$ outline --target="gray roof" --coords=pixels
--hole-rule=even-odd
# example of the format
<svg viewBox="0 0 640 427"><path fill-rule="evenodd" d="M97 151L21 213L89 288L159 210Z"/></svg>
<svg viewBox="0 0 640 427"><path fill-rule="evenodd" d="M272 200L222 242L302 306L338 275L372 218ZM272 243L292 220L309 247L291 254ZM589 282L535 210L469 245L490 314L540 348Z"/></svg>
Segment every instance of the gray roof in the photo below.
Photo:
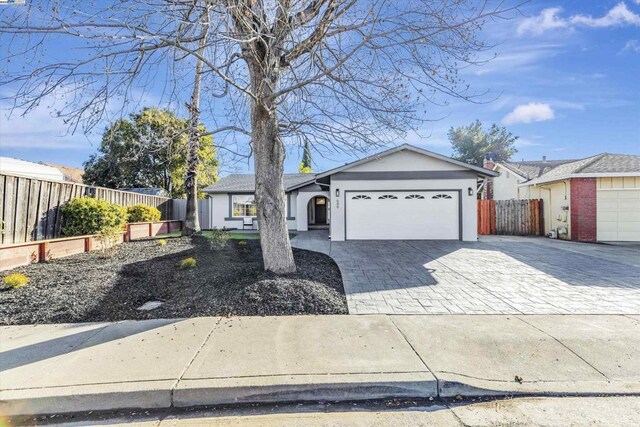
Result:
<svg viewBox="0 0 640 427"><path fill-rule="evenodd" d="M147 195L167 197L170 196L168 192L162 188L158 187L147 187L143 188L122 188L118 190L137 193Z"/></svg>
<svg viewBox="0 0 640 427"><path fill-rule="evenodd" d="M209 193L222 193L245 192L255 192L255 174L231 174L222 178L217 182L205 188L203 191ZM316 174L284 174L284 184L287 191L291 188L307 182L314 182Z"/></svg>
<svg viewBox="0 0 640 427"><path fill-rule="evenodd" d="M632 173L636 172L640 173L640 155L628 155L618 154L602 153L600 157L593 162L583 167L578 173Z"/></svg>
<svg viewBox="0 0 640 427"><path fill-rule="evenodd" d="M533 179L539 177L557 167L564 164L576 161L574 158L570 160L547 160L531 161L509 162L502 162L501 164L526 179Z"/></svg>
<svg viewBox="0 0 640 427"><path fill-rule="evenodd" d="M602 153L597 155L567 163L562 164L550 170L534 180L534 183L549 182L564 179L570 176L575 176L597 174L606 174L631 173L640 175L640 156L636 155L626 155L618 154Z"/></svg>

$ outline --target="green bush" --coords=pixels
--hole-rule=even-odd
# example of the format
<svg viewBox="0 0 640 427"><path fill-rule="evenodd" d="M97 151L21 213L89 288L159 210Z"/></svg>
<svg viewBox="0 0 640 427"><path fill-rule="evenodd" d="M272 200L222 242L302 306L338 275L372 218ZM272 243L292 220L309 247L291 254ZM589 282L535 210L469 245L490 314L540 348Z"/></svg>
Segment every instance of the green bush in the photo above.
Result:
<svg viewBox="0 0 640 427"><path fill-rule="evenodd" d="M217 229L212 230L209 238L210 242L211 249L215 250L219 250L224 248L227 244L230 237L228 231Z"/></svg>
<svg viewBox="0 0 640 427"><path fill-rule="evenodd" d="M197 263L196 258L195 260L192 256L181 261L180 266L183 269L190 269L195 267Z"/></svg>
<svg viewBox="0 0 640 427"><path fill-rule="evenodd" d="M102 254L105 257L112 257L117 251L117 246L120 241L122 234L122 227L106 227L97 232L96 239L99 243Z"/></svg>
<svg viewBox="0 0 640 427"><path fill-rule="evenodd" d="M160 221L161 217L161 212L156 208L148 205L142 204L137 204L127 208L128 220L129 223L138 222L155 222Z"/></svg>
<svg viewBox="0 0 640 427"><path fill-rule="evenodd" d="M96 234L106 229L122 228L126 224L127 214L126 209L119 205L88 197L84 197L71 200L62 209L63 226L62 231L63 236L72 236Z"/></svg>
<svg viewBox="0 0 640 427"><path fill-rule="evenodd" d="M8 275L1 280L6 285L13 288L17 288L25 286L29 283L29 279L26 275L19 273L14 273Z"/></svg>

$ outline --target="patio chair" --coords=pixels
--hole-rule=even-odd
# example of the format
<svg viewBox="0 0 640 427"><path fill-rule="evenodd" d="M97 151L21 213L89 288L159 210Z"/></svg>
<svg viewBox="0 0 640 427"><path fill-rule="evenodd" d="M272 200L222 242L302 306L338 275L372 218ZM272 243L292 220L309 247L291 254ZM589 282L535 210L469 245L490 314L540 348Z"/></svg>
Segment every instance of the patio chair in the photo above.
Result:
<svg viewBox="0 0 640 427"><path fill-rule="evenodd" d="M246 217L244 218L243 219L243 230L247 229L247 227L252 230L254 227L254 222L252 217Z"/></svg>

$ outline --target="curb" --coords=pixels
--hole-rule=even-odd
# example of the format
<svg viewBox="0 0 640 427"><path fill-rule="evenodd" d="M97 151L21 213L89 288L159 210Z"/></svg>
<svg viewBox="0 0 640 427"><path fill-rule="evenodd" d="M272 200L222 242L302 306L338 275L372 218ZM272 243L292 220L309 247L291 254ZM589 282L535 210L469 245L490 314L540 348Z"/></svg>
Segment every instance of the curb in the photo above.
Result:
<svg viewBox="0 0 640 427"><path fill-rule="evenodd" d="M359 401L376 399L435 398L438 393L437 380L429 373L415 373L312 375L302 375L275 377L260 377L215 379L171 380L124 383L115 383L62 387L0 391L0 415L15 416L75 413L94 411L112 411L130 409L161 409L230 404L296 402L341 401Z"/></svg>
<svg viewBox="0 0 640 427"><path fill-rule="evenodd" d="M466 398L517 396L537 397L566 396L640 395L640 385L636 382L581 381L549 383L512 383L501 381L474 380L475 385L464 383L456 379L437 379L429 373L383 373L379 374L346 374L308 375L199 379L149 381L126 383L115 383L32 389L0 390L0 413L5 416L41 415L134 409L162 409L241 404L269 404L299 402L347 402L391 399Z"/></svg>

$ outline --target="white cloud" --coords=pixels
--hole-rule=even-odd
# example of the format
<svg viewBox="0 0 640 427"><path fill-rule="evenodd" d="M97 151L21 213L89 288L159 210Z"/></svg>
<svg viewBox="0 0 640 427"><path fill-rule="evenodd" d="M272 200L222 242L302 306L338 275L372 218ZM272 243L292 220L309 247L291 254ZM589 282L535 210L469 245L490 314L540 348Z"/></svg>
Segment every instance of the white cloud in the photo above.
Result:
<svg viewBox="0 0 640 427"><path fill-rule="evenodd" d="M555 117L553 110L549 104L539 103L520 104L511 112L506 115L502 120L503 124L508 124L527 123L551 120Z"/></svg>
<svg viewBox="0 0 640 427"><path fill-rule="evenodd" d="M19 111L11 112L9 103L0 103L0 148L42 149L40 148L65 150L72 149L92 149L87 137L81 133L72 134L62 118L57 117L50 107L42 103L25 116L21 115Z"/></svg>
<svg viewBox="0 0 640 427"><path fill-rule="evenodd" d="M630 51L638 53L640 53L640 40L634 39L628 41L627 42L622 50L623 51Z"/></svg>
<svg viewBox="0 0 640 427"><path fill-rule="evenodd" d="M573 15L565 18L560 16L561 8L557 7L543 9L539 15L523 19L518 26L517 31L518 35L532 34L539 35L547 31L557 29L572 29L579 26L595 28L601 28L630 25L631 26L640 26L640 16L629 9L624 2L620 2L611 9L602 17L593 17L589 15Z"/></svg>

